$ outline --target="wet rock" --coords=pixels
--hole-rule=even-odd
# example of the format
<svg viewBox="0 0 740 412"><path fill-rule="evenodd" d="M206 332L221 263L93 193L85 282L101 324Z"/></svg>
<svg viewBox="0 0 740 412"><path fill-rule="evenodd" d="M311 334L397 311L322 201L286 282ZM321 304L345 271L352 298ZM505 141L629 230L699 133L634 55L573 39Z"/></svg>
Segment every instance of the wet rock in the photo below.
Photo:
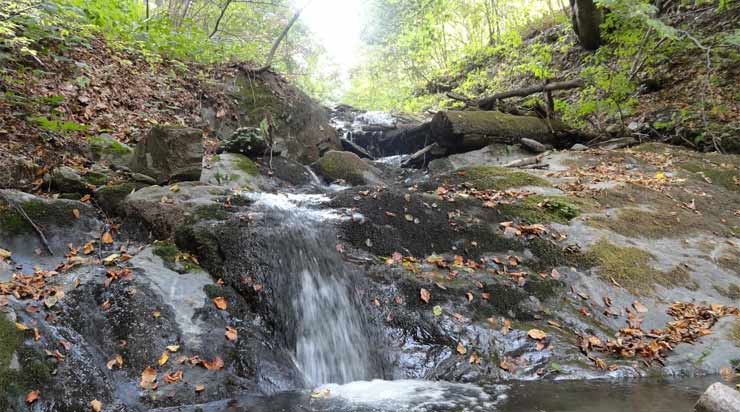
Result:
<svg viewBox="0 0 740 412"><path fill-rule="evenodd" d="M236 130L232 136L221 144L219 151L223 152L241 154L250 157L259 157L264 156L269 147L268 143L259 128L249 127L245 127Z"/></svg>
<svg viewBox="0 0 740 412"><path fill-rule="evenodd" d="M695 406L695 410L698 412L735 412L740 411L740 392L729 387L721 383L715 383L709 387L699 399Z"/></svg>
<svg viewBox="0 0 740 412"><path fill-rule="evenodd" d="M202 167L203 148L202 141L202 131L198 129L163 126L155 126L137 144L130 167L135 172L141 173L156 179L158 183L165 183L171 181L196 181L200 179Z"/></svg>
<svg viewBox="0 0 740 412"><path fill-rule="evenodd" d="M73 194L90 193L94 188L105 184L112 179L107 175L110 171L101 167L96 167L82 175L73 168L66 166L62 166L53 170L46 179L51 185L55 189L59 192Z"/></svg>
<svg viewBox="0 0 740 412"><path fill-rule="evenodd" d="M107 163L116 168L127 167L130 163L133 156L133 149L126 145L117 141L110 134L102 134L97 136L92 136L88 138L88 143L91 154L91 158L96 161L101 161Z"/></svg>
<svg viewBox="0 0 740 412"><path fill-rule="evenodd" d="M267 190L273 186L269 180L262 176L258 165L251 159L245 155L236 153L224 153L213 156L211 167L203 170L201 181L207 184L226 187L230 189L257 190Z"/></svg>
<svg viewBox="0 0 740 412"><path fill-rule="evenodd" d="M230 190L223 187L208 185L198 182L183 182L169 186L152 186L141 189L126 197L123 207L126 215L130 218L138 219L147 224L158 238L165 239L173 235L177 228L189 222L204 220L218 220L227 217L230 211L224 206Z"/></svg>
<svg viewBox="0 0 740 412"><path fill-rule="evenodd" d="M355 154L350 152L336 151L329 151L320 158L316 165L319 174L331 182L341 180L353 185L378 184L382 182L379 171Z"/></svg>
<svg viewBox="0 0 740 412"><path fill-rule="evenodd" d="M578 144L573 145L570 150L575 151L583 151L588 150L588 147L582 144L578 143Z"/></svg>
<svg viewBox="0 0 740 412"><path fill-rule="evenodd" d="M272 161L272 169L274 176L283 181L295 186L299 186L314 183L320 183L313 170L306 166L299 163L283 157L275 157Z"/></svg>
<svg viewBox="0 0 740 412"><path fill-rule="evenodd" d="M495 165L503 165L512 161L531 156L531 154L520 147L515 145L492 144L481 149L463 153L451 155L444 158L434 160L430 162L429 169L434 175L448 173L461 168L478 164Z"/></svg>
<svg viewBox="0 0 740 412"><path fill-rule="evenodd" d="M0 154L0 188L15 189L27 187L36 179L36 172L41 168L32 161L23 157L15 155L3 150Z"/></svg>

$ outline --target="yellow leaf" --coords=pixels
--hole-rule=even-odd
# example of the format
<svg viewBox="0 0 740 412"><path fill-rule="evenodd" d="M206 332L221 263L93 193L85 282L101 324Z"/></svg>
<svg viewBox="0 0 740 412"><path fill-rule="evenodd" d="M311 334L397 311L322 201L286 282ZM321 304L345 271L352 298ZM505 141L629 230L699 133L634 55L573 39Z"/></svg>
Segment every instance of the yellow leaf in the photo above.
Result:
<svg viewBox="0 0 740 412"><path fill-rule="evenodd" d="M90 402L92 412L101 412L102 410L102 402L98 401L100 400L95 399Z"/></svg>
<svg viewBox="0 0 740 412"><path fill-rule="evenodd" d="M88 255L94 252L95 248L94 245L94 241L90 241L83 245L83 253L86 255Z"/></svg>
<svg viewBox="0 0 740 412"><path fill-rule="evenodd" d="M166 364L169 359L169 351L164 351L158 361L159 365L162 366Z"/></svg>
<svg viewBox="0 0 740 412"><path fill-rule="evenodd" d="M4 259L9 258L12 256L12 252L0 248L0 259Z"/></svg>
<svg viewBox="0 0 740 412"><path fill-rule="evenodd" d="M168 351L174 353L178 351L180 347L179 345L171 345L166 347Z"/></svg>
<svg viewBox="0 0 740 412"><path fill-rule="evenodd" d="M463 342L459 342L456 348L456 350L459 354L463 355L467 353L467 350L462 343Z"/></svg>
<svg viewBox="0 0 740 412"><path fill-rule="evenodd" d="M110 265L114 263L120 256L119 254L112 254L103 259L103 263L106 265Z"/></svg>
<svg viewBox="0 0 740 412"><path fill-rule="evenodd" d="M195 388L195 392L200 393L198 392L203 392L205 390L205 386L202 384L196 384L194 390Z"/></svg>
<svg viewBox="0 0 740 412"><path fill-rule="evenodd" d="M112 244L113 242L113 238L110 232L106 232L102 235L101 239L102 243L107 244Z"/></svg>
<svg viewBox="0 0 740 412"><path fill-rule="evenodd" d="M21 323L16 322L15 325L18 330L24 331L29 330L29 327Z"/></svg>
<svg viewBox="0 0 740 412"><path fill-rule="evenodd" d="M661 172L657 172L659 173L656 173L656 179L661 180L667 179L665 173Z"/></svg>

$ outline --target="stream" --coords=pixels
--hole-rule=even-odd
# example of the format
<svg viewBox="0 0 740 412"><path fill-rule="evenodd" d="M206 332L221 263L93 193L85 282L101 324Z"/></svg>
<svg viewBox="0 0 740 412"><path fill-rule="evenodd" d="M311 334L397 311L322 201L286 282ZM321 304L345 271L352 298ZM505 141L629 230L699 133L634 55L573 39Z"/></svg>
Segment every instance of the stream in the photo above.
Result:
<svg viewBox="0 0 740 412"><path fill-rule="evenodd" d="M376 349L387 344L367 321L360 293L355 287L359 274L343 261L335 249L335 225L344 219L363 220L362 216L350 212L325 208L328 196L314 193L242 193L252 204L249 210L265 222L282 253L271 269L281 274L283 288L277 309L288 323L288 340L295 343L294 362L302 373L307 390L282 392L269 397L246 397L200 405L200 411L245 410L255 411L390 412L545 411L581 411L620 412L625 410L658 412L689 411L711 379L584 381L578 380L492 383L483 385L420 380L382 380L391 376L387 362ZM344 188L319 187L320 191L339 190Z"/></svg>

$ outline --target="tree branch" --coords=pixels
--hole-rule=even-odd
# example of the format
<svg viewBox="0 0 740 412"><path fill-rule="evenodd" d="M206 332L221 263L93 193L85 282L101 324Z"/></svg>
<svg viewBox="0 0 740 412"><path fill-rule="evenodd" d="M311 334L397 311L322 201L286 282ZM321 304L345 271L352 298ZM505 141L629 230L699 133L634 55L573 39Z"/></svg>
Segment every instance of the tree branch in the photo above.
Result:
<svg viewBox="0 0 740 412"><path fill-rule="evenodd" d="M274 58L276 52L283 39L285 38L292 27L298 19L303 10L312 2L309 0L302 8L298 9L292 18L286 26L280 35L275 41L267 57L265 65L257 70L255 71L260 72L268 70L272 65Z"/></svg>
<svg viewBox="0 0 740 412"><path fill-rule="evenodd" d="M583 87L584 82L579 79L569 81L549 83L545 85L540 85L523 88L500 93L480 99L477 103L478 106L483 109L490 109L495 105L497 101L506 98L518 96L519 97L525 97L540 92L547 92L557 90L564 90Z"/></svg>
<svg viewBox="0 0 740 412"><path fill-rule="evenodd" d="M209 36L209 39L213 38L218 31L219 27L220 24L229 6L232 2L234 0L227 0L224 6L221 10L220 14L216 22L215 26L213 30Z"/></svg>

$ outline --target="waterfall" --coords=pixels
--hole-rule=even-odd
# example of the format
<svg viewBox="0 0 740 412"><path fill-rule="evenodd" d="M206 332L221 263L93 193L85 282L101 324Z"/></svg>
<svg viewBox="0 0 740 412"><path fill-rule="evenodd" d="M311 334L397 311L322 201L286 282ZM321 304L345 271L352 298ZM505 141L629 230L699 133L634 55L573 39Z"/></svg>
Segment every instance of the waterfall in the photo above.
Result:
<svg viewBox="0 0 740 412"><path fill-rule="evenodd" d="M262 214L273 223L275 243L272 247L279 247L284 257L274 264L275 275L281 278L279 295L281 316L289 326L287 332L294 338L296 361L309 385L316 385L328 383L346 383L373 377L367 328L360 304L354 295L352 285L356 283L355 274L336 251L336 237L331 222L341 218L333 211L319 208L320 203L329 200L321 195L248 193L244 195L255 201L251 210Z"/></svg>

